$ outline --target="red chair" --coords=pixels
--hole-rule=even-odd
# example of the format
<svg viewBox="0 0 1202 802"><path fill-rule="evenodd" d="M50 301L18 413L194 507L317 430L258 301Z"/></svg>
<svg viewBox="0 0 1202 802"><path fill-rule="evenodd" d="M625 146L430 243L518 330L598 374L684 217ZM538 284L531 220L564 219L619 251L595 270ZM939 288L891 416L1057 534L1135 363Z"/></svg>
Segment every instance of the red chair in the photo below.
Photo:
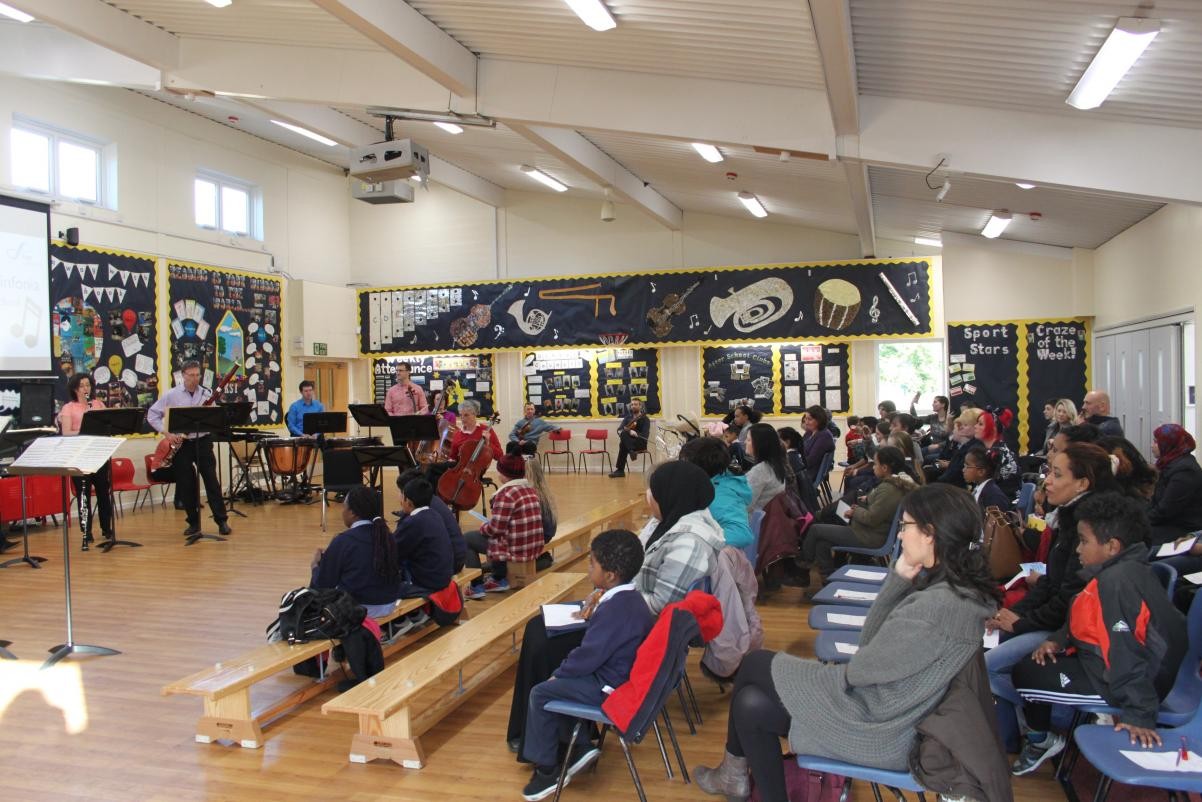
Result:
<svg viewBox="0 0 1202 802"><path fill-rule="evenodd" d="M607 463L612 472L612 459L607 449L607 443L609 431L605 429L589 429L584 433L589 446L579 452L579 465L588 473L586 455L601 455L603 468ZM602 447L598 448L593 446L594 442L600 442Z"/></svg>
<svg viewBox="0 0 1202 802"><path fill-rule="evenodd" d="M567 444L570 440L572 435L571 431L567 429L561 429L558 431L548 433L548 440L552 443L564 443L563 449L558 449L553 445L547 450L542 453L542 457L544 469L549 471L549 457L556 455L566 455L568 459L573 472L577 472L574 453L572 452Z"/></svg>
<svg viewBox="0 0 1202 802"><path fill-rule="evenodd" d="M64 513L61 478L57 476L27 476L25 486L26 501L25 506L25 515L27 519L50 518ZM5 523L22 520L21 491L21 480L16 477L0 478L0 513ZM70 523L70 503L68 502L66 513Z"/></svg>
<svg viewBox="0 0 1202 802"><path fill-rule="evenodd" d="M121 510L120 497L121 492L135 491L134 509L138 509L138 500L142 491L146 491L149 498L150 484L139 483L135 482L135 466L129 458L113 457L111 461L111 472L112 490L118 502L115 506L116 510ZM123 516L123 511L119 513Z"/></svg>
<svg viewBox="0 0 1202 802"><path fill-rule="evenodd" d="M154 472L159 469L161 461L154 453L144 455L144 461L147 480L150 486L160 486L161 496L161 506L165 507L166 491L166 487L174 484L173 480L160 480L154 478ZM146 495L149 497L152 491L148 490Z"/></svg>

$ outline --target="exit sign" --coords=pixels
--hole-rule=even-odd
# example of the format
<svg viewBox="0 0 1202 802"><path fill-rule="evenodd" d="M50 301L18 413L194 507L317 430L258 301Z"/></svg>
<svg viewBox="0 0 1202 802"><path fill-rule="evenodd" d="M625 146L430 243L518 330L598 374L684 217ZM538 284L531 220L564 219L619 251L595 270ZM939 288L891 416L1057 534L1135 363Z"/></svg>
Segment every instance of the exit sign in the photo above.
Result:
<svg viewBox="0 0 1202 802"><path fill-rule="evenodd" d="M326 356L328 353L328 346L326 343L318 342L313 342L313 355L318 356Z"/></svg>

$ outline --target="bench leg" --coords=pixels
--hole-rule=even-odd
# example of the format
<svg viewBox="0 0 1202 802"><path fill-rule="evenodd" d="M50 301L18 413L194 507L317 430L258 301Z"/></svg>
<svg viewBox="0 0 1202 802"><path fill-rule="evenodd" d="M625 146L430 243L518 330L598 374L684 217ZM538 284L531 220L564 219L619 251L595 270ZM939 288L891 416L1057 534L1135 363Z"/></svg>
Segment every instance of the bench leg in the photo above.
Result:
<svg viewBox="0 0 1202 802"><path fill-rule="evenodd" d="M349 760L354 763L365 763L378 759L391 760L405 768L420 769L424 767L425 757L419 738L411 732L407 708L392 716L382 720L369 716L360 715L360 732L353 736Z"/></svg>
<svg viewBox="0 0 1202 802"><path fill-rule="evenodd" d="M526 586L537 578L537 572L536 561L517 562L511 561L507 565L507 575L511 588L521 588Z"/></svg>
<svg viewBox="0 0 1202 802"><path fill-rule="evenodd" d="M202 743L210 743L215 740L230 740L245 748L260 748L263 743L262 730L253 717L250 704L249 689L244 689L236 693L217 699L204 698L204 713L197 726L196 741Z"/></svg>

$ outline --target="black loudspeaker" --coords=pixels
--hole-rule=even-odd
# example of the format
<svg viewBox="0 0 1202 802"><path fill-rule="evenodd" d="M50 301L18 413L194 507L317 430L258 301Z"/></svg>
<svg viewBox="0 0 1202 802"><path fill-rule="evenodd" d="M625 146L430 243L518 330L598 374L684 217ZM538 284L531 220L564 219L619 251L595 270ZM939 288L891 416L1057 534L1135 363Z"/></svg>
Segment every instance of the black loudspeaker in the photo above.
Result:
<svg viewBox="0 0 1202 802"><path fill-rule="evenodd" d="M54 394L55 388L53 384L34 383L23 383L20 388L20 427L25 428L48 427L54 426L55 411L54 406Z"/></svg>
<svg viewBox="0 0 1202 802"><path fill-rule="evenodd" d="M66 242L71 246L78 246L80 241L79 234L79 229L76 227L66 228Z"/></svg>

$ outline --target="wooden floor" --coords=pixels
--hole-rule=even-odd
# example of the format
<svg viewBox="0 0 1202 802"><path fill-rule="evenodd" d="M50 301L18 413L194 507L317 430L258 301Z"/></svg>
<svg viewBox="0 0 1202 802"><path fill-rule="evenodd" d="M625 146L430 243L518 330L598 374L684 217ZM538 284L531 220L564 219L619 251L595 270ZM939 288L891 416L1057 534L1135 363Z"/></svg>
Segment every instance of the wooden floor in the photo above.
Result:
<svg viewBox="0 0 1202 802"><path fill-rule="evenodd" d="M194 743L193 726L201 711L198 698L159 696L164 684L259 644L282 592L307 582L310 554L338 530L321 533L318 506L269 505L243 507L249 518L230 518L235 533L227 543L205 542L183 547L183 513L157 507L126 516L119 524L120 535L143 542L145 548L79 553L77 534L71 536L76 641L120 649L120 656L74 660L82 674L88 724L80 734L66 734L63 715L34 692L23 693L7 706L0 692L0 780L5 800L350 800L518 799L529 772L506 750L504 735L511 694L511 670L424 736L428 767L414 772L389 763L349 764L347 754L355 723L350 717L322 716L320 707L333 691L266 728L266 746L257 750ZM38 661L65 637L61 535L49 528L30 537L34 552L50 559L40 571L17 565L0 572L0 636L21 659ZM678 711L675 716L687 765L717 762L724 743L727 699L695 669L691 677L706 721L695 738L688 735ZM595 474L552 477L562 517L582 512L604 501L643 492L645 478L637 472L617 481ZM812 657L812 636L798 590L784 590L761 609L769 647ZM582 773L565 793L567 800L637 798L615 743L602 757L596 774ZM666 780L653 739L634 750L649 800L706 799L694 786ZM1017 800L1063 800L1047 770L1015 784ZM264 687L258 705L305 680L283 676ZM869 789L860 787L854 799L871 800ZM386 510L396 508L393 489ZM0 691L10 680L0 673Z"/></svg>

